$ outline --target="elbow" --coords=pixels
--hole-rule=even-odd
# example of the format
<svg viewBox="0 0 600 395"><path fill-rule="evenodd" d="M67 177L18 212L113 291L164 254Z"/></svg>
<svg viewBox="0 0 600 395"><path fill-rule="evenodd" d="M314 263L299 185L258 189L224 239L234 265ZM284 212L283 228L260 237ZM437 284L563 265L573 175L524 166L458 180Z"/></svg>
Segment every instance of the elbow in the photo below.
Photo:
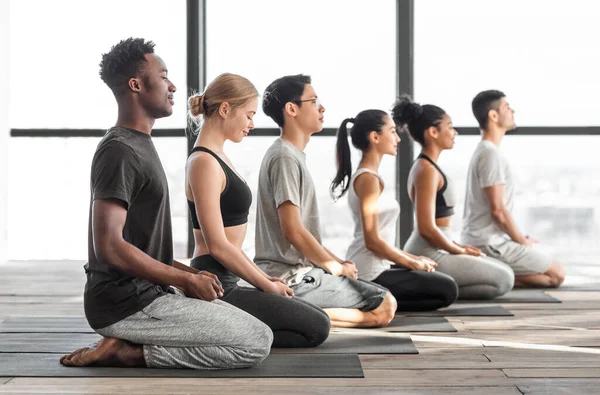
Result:
<svg viewBox="0 0 600 395"><path fill-rule="evenodd" d="M498 222L499 223L503 223L504 221L504 210L501 208L493 208L491 211L491 215L494 221Z"/></svg>
<svg viewBox="0 0 600 395"><path fill-rule="evenodd" d="M434 239L434 230L432 226L419 226L419 235L424 239L431 244L433 244L432 243Z"/></svg>
<svg viewBox="0 0 600 395"><path fill-rule="evenodd" d="M99 262L107 263L118 267L119 258L117 259L121 247L124 242L123 238L115 239L107 237L102 238L96 239L94 241L94 253Z"/></svg>
<svg viewBox="0 0 600 395"><path fill-rule="evenodd" d="M378 237L365 237L364 242L365 244L365 248L372 252L376 254L381 248L381 239Z"/></svg>
<svg viewBox="0 0 600 395"><path fill-rule="evenodd" d="M281 230L283 231L284 238L293 245L296 245L300 236L299 232L298 232L290 227L285 227Z"/></svg>
<svg viewBox="0 0 600 395"><path fill-rule="evenodd" d="M226 254L226 252L231 245L226 241L224 242L220 240L206 240L207 253L222 263L223 258Z"/></svg>

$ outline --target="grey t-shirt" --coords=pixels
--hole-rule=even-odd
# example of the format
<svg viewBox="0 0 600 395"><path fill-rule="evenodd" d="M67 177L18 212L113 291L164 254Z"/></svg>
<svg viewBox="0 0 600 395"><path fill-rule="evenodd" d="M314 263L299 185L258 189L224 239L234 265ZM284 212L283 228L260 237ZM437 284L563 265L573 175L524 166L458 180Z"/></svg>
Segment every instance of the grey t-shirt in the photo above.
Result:
<svg viewBox="0 0 600 395"><path fill-rule="evenodd" d="M504 203L509 212L513 210L514 181L508 160L504 156L498 147L491 142L483 140L477 146L470 163L467 177L465 203L463 215L463 225L461 239L463 243L478 246L491 245L500 243L507 239L508 235L497 225L492 216L489 202L483 190L484 188L496 185L504 185Z"/></svg>
<svg viewBox="0 0 600 395"><path fill-rule="evenodd" d="M314 267L310 261L305 257L285 238L279 221L278 208L282 203L289 201L300 209L302 225L321 243L319 215L316 195L313 181L306 166L306 156L292 144L282 139L278 138L267 151L261 164L257 197L256 235L255 246L256 254L254 259L256 264L269 275L283 279L291 286L300 283L304 275Z"/></svg>

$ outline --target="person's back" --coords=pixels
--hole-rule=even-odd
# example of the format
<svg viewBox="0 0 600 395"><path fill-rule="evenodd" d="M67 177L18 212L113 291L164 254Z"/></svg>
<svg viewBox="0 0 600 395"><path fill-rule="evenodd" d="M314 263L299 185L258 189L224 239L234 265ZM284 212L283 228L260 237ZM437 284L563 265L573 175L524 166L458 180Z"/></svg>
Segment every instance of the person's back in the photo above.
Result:
<svg viewBox="0 0 600 395"><path fill-rule="evenodd" d="M114 198L125 202L127 206L127 218L123 230L123 238L143 252L163 263L170 266L173 260L171 220L167 179L150 136L144 133L124 127L112 127L98 145L92 164L92 187L91 196L92 202L97 199ZM153 300L167 292L169 285L156 285L147 280L135 277L120 271L117 267L99 259L95 253L93 239L92 204L90 204L88 256L88 262L85 266L87 277L84 295L84 306L87 318L92 328L102 328L115 323L150 304Z"/></svg>
<svg viewBox="0 0 600 395"><path fill-rule="evenodd" d="M400 138L395 124L389 114L377 109L368 109L358 113L355 118L346 118L337 130L336 154L337 172L330 186L330 191L333 199L338 200L347 193L350 212L355 225L354 238L347 251L346 257L357 265L360 280L372 282L389 290L396 300L398 311L426 311L448 306L456 300L458 293L458 287L452 278L436 271L437 264L430 259L409 254L395 246L397 225L400 207L396 199L384 192L385 185L379 171L384 155L397 155L397 148ZM361 159L354 174L349 141L361 152ZM349 129L349 122L354 125Z"/></svg>
<svg viewBox="0 0 600 395"><path fill-rule="evenodd" d="M368 173L374 174L378 179L383 190L384 181L379 174L369 169L364 168L360 168L351 176L348 186L348 203L355 226L353 236L353 240L348 248L346 255L355 262L359 273L359 277L368 281L373 281L383 272L390 269L393 263L387 259L383 259L367 248L365 244L365 235L363 229L363 222L361 216L361 203L354 186L355 181L361 174ZM378 235L390 246L395 245L396 233L396 227L400 211L400 207L398 201L392 197L382 193L377 200L378 226Z"/></svg>
<svg viewBox="0 0 600 395"><path fill-rule="evenodd" d="M258 91L248 79L236 74L224 73L211 82L202 94L192 95L189 100L191 120L200 124L197 137L186 164L185 194L188 202L194 237L194 254L189 266L198 270L216 274L223 286L223 301L244 311L264 322L273 332L273 348L317 347L328 337L330 328L329 318L321 309L295 297L292 289L280 279L267 275L244 253L243 249L252 197L251 189L237 172L225 152L225 142L241 143L254 127L253 118L257 111ZM254 287L237 286L240 278Z"/></svg>
<svg viewBox="0 0 600 395"><path fill-rule="evenodd" d="M303 276L314 267L311 262L286 239L279 220L278 208L282 203L289 201L301 208L301 219L305 228L321 243L319 215L316 195L312 178L306 166L305 154L285 140L278 138L266 152L261 164L259 175L259 184L257 196L256 237L255 247L256 252L254 261L266 272L276 277L280 277L291 286L300 283ZM292 184L298 184L303 186L298 190L286 187Z"/></svg>
<svg viewBox="0 0 600 395"><path fill-rule="evenodd" d="M199 272L173 261L173 250L167 179L151 139L152 128L156 119L171 115L173 111L175 86L168 78L166 65L154 52L154 43L131 38L120 42L102 57L100 76L113 92L118 105L119 114L116 124L99 143L93 159L90 184L91 194L89 217L89 261L85 266L87 277L84 299L86 317L94 330L103 337L101 341L62 357L59 361L66 366L97 366L214 369L249 367L263 360L268 354L273 337L270 329L257 319L219 300L223 293L222 285L213 274Z"/></svg>
<svg viewBox="0 0 600 395"><path fill-rule="evenodd" d="M296 296L324 309L331 321L331 325L341 327L372 326L385 326L392 320L396 309L396 301L387 289L357 279L357 271L353 262L341 260L323 246L321 240L317 200L312 179L306 165L304 150L312 134L322 131L324 108L310 83L310 77L302 75L281 77L269 85L264 93L263 109L281 128L282 134L268 150L261 165L257 201L256 250L255 263L268 274L281 278L292 288Z"/></svg>
<svg viewBox="0 0 600 395"><path fill-rule="evenodd" d="M498 147L489 141L483 140L478 143L468 167L463 217L463 224L461 239L463 243L473 245L497 244L507 239L507 235L497 224L492 215L487 197L484 192L484 188L495 185L498 181L504 184L504 202L508 211L512 212L514 205L514 179L508 162Z"/></svg>
<svg viewBox="0 0 600 395"><path fill-rule="evenodd" d="M421 105L412 101L410 97L403 95L395 104L392 112L396 123L405 127L413 138L421 147L421 152L411 166L408 177L408 194L415 207L416 226L404 247L406 251L412 254L425 256L437 262L439 271L452 277L458 286L458 297L462 299L491 299L504 294L513 287L514 277L510 269L505 264L485 257L480 250L470 245L461 245L455 242L451 227L457 198L453 180L437 165L442 152L453 149L455 139L458 134L453 126L451 117L440 107L430 104Z"/></svg>
<svg viewBox="0 0 600 395"><path fill-rule="evenodd" d="M521 232L512 215L515 185L509 163L500 150L501 141L509 130L515 130L514 110L510 106L503 92L492 90L480 92L473 100L472 105L473 113L480 127L482 138L473 155L468 172L463 220L462 242L471 243L481 249L485 254L509 265L515 274L515 287L557 287L564 281L565 271L563 267L544 253L532 247L537 241Z"/></svg>

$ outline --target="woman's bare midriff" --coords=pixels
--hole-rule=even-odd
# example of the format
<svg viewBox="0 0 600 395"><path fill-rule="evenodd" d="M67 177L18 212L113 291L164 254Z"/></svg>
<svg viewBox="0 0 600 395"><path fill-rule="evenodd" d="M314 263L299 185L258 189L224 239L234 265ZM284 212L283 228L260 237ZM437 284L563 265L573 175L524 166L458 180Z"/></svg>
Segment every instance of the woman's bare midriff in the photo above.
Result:
<svg viewBox="0 0 600 395"><path fill-rule="evenodd" d="M449 217L437 218L436 217L435 222L438 227L447 227L447 228L451 227L451 221L452 217L451 216L447 216Z"/></svg>
<svg viewBox="0 0 600 395"><path fill-rule="evenodd" d="M241 249L246 236L247 222L246 224L236 225L238 226L225 227L224 229L227 240L236 247ZM195 257L208 254L208 249L206 246L202 232L202 230L194 229L194 237L196 241L194 253L193 257Z"/></svg>

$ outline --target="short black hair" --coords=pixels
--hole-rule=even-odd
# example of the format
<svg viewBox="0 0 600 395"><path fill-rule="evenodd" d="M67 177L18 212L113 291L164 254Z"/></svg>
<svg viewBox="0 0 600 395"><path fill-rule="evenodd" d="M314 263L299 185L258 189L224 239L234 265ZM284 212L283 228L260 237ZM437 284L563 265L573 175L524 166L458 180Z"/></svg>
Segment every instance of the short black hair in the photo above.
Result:
<svg viewBox="0 0 600 395"><path fill-rule="evenodd" d="M496 90L488 90L478 93L472 102L472 110L475 117L481 129L485 129L488 125L488 117L489 111L493 109L498 110L498 101L506 96L503 92Z"/></svg>
<svg viewBox="0 0 600 395"><path fill-rule="evenodd" d="M306 75L298 74L299 75L285 76L280 78L272 82L266 89L263 96L262 108L264 113L275 121L279 127L283 127L284 123L283 111L286 103L300 100L306 85L311 83L311 77Z"/></svg>
<svg viewBox="0 0 600 395"><path fill-rule="evenodd" d="M102 55L102 59L100 63L100 77L110 88L116 96L124 92L127 86L129 79L133 78L141 72L145 66L146 61L145 54L153 54L155 44L151 41L147 41L142 38L134 38L130 37L113 46L109 52Z"/></svg>

